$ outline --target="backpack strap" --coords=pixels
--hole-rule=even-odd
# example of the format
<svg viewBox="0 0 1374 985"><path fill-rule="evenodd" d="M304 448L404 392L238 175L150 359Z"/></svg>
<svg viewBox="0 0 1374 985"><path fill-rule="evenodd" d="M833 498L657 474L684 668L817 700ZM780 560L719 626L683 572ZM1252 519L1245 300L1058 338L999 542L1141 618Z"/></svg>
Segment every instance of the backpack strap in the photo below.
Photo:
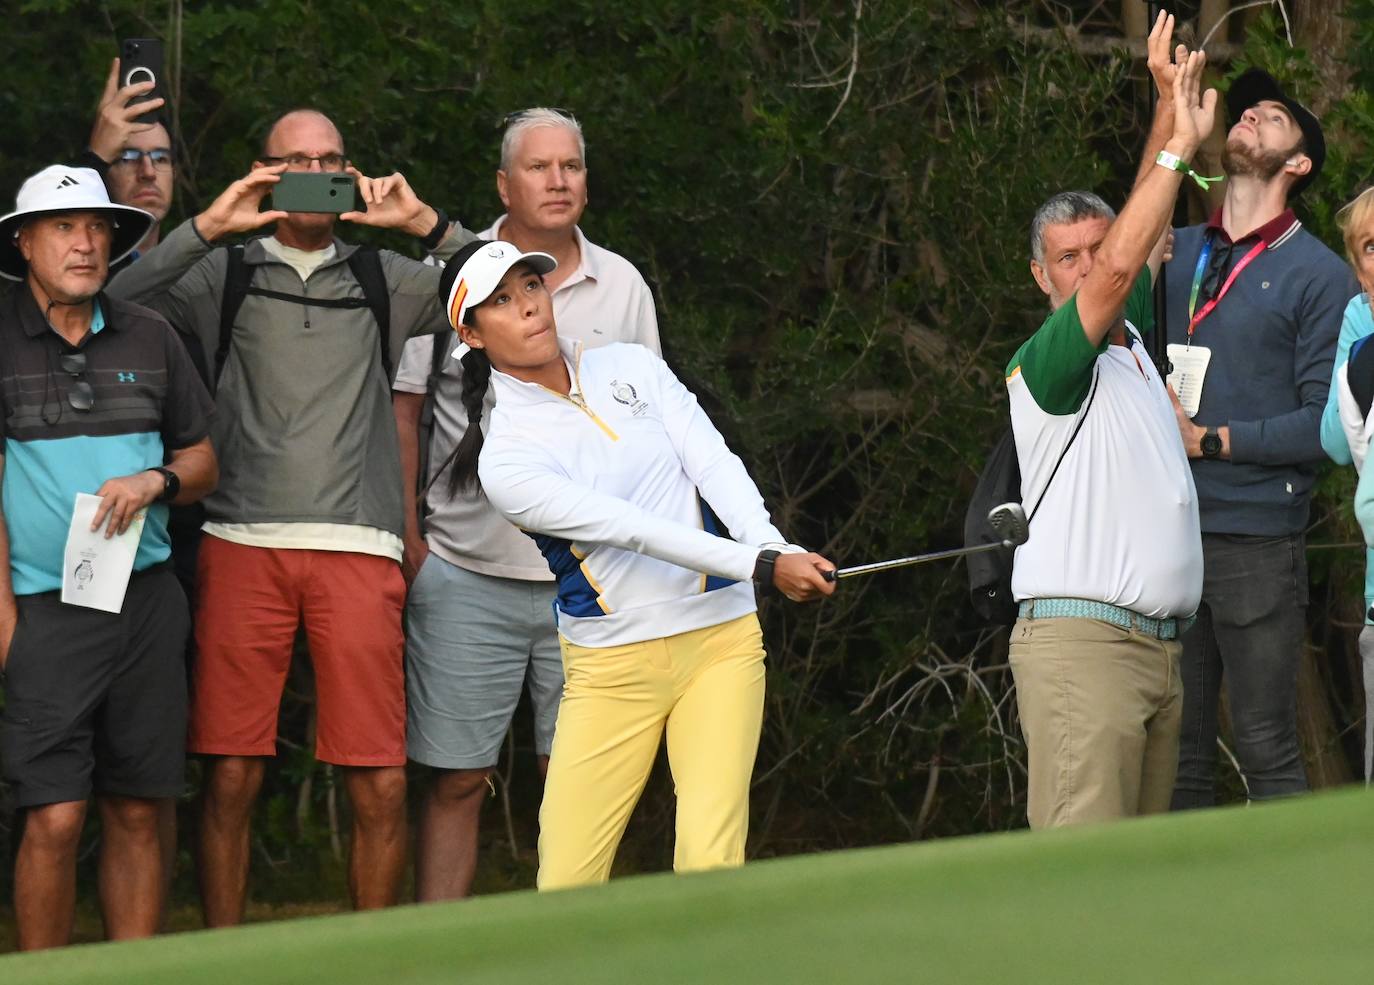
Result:
<svg viewBox="0 0 1374 985"><path fill-rule="evenodd" d="M419 467L417 473L417 492L425 489L433 437L437 390L445 364L451 353L455 336L447 331L432 336L433 343L431 363L426 382L426 389L419 416L418 429L421 443L419 449Z"/></svg>
<svg viewBox="0 0 1374 985"><path fill-rule="evenodd" d="M254 269L244 262L244 247L241 243L227 247L228 260L221 303L221 313L218 342L212 367L207 367L213 371L213 384L217 385L224 368L230 348L235 320L245 298L249 292Z"/></svg>
<svg viewBox="0 0 1374 985"><path fill-rule="evenodd" d="M389 387L392 378L393 367L390 351L390 294L378 251L371 247L360 247L347 258L347 264L363 291L364 298L328 298L308 297L251 286L254 268L244 261L244 246L240 244L227 247L228 260L221 306L219 340L214 363L214 379L216 384L227 361L235 320L247 295L259 296L321 308L355 309L365 307L371 310L378 329L380 354Z"/></svg>
<svg viewBox="0 0 1374 985"><path fill-rule="evenodd" d="M393 367L390 351L390 331L391 323L390 310L391 296L382 265L379 251L375 247L366 246L356 249L347 259L348 266L361 287L379 330L379 344L382 363L389 388L393 379Z"/></svg>
<svg viewBox="0 0 1374 985"><path fill-rule="evenodd" d="M1052 472L1027 519L1027 526L1033 520L1041 505L1063 461L1078 435L1089 411L1095 395L1099 379L1099 370L1095 362L1093 381L1088 398L1079 416L1069 440L1061 452Z"/></svg>

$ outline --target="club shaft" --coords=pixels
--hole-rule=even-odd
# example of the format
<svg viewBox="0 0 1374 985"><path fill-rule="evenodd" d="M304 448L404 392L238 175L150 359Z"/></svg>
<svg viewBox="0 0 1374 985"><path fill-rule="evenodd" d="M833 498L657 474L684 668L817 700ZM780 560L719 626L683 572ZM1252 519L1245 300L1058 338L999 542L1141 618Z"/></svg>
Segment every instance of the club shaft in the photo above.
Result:
<svg viewBox="0 0 1374 985"><path fill-rule="evenodd" d="M1001 541L970 547L956 548L938 552L838 569L834 574L837 579L869 574L892 569L968 555L998 549L1012 549L1015 545L1009 541Z"/></svg>

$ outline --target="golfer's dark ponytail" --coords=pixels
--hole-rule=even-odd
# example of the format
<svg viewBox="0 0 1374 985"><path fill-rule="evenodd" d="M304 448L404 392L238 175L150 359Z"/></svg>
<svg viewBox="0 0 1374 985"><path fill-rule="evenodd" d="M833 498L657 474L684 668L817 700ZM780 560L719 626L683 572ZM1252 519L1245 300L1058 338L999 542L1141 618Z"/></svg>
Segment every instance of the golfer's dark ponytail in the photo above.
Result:
<svg viewBox="0 0 1374 985"><path fill-rule="evenodd" d="M471 349L462 356L461 362L463 369L460 400L467 417L467 428L453 455L449 484L450 497L460 492L480 488L478 473L478 462L484 439L481 424L484 401L488 390L492 366L487 355L483 349Z"/></svg>

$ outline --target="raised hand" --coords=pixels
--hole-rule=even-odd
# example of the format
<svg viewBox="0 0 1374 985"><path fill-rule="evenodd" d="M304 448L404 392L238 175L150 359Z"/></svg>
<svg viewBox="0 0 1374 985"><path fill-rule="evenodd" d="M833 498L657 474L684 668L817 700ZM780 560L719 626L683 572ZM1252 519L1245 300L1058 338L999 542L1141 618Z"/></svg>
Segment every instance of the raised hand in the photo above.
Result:
<svg viewBox="0 0 1374 985"><path fill-rule="evenodd" d="M370 178L351 166L346 170L357 179L359 193L366 206L366 211L350 211L339 215L340 220L368 226L397 229L418 237L425 237L439 220L437 212L418 198L400 171L381 178Z"/></svg>
<svg viewBox="0 0 1374 985"><path fill-rule="evenodd" d="M1180 44L1171 48L1175 21L1173 14L1161 11L1154 24L1147 39L1147 66L1155 83L1157 93L1161 101L1172 102L1174 80L1177 73L1177 67L1185 62L1188 52L1186 45Z"/></svg>
<svg viewBox="0 0 1374 985"><path fill-rule="evenodd" d="M107 77L88 145L93 152L107 162L112 163L134 134L149 130L157 124L135 122L134 118L163 106L166 101L162 98L136 103L130 102L134 97L148 92L156 86L151 80L122 87L118 86L120 60L115 58Z"/></svg>
<svg viewBox="0 0 1374 985"><path fill-rule="evenodd" d="M1211 132L1214 125L1218 95L1214 88L1201 92L1201 78L1206 62L1205 53L1195 50L1178 64L1173 83L1174 123L1170 149L1186 160L1190 159L1200 144Z"/></svg>
<svg viewBox="0 0 1374 985"><path fill-rule="evenodd" d="M212 242L230 234L250 231L272 222L286 218L287 213L280 210L259 211L261 202L279 180L287 165L283 163L254 169L245 177L230 184L207 209L194 219L196 229L205 240Z"/></svg>

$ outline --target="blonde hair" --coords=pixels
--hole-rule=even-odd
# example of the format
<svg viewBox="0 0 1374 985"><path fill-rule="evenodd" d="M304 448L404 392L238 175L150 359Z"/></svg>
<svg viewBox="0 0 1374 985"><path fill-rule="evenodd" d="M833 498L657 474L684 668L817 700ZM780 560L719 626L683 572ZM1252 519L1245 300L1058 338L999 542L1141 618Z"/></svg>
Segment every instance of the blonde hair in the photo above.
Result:
<svg viewBox="0 0 1374 985"><path fill-rule="evenodd" d="M1339 210L1336 217L1337 225L1342 230L1347 259L1358 275L1360 268L1358 238L1362 230L1368 228L1374 218L1374 186L1366 189Z"/></svg>

